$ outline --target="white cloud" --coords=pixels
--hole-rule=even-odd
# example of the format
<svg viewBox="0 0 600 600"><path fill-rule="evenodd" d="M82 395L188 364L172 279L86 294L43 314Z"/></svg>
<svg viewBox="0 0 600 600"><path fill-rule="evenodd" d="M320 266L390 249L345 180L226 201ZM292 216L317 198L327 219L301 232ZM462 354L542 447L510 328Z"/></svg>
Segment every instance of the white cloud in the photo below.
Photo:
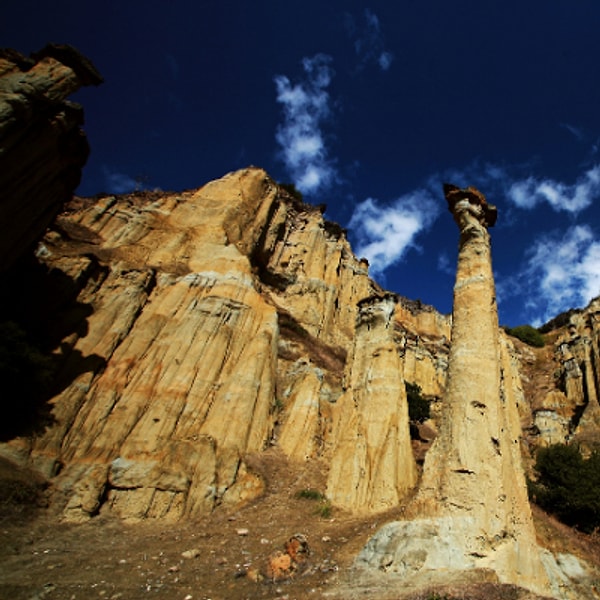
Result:
<svg viewBox="0 0 600 600"><path fill-rule="evenodd" d="M387 71L390 67L393 61L393 54L389 51L385 49L385 40L380 21L376 14L367 9L364 13L365 22L363 27L358 27L352 15L346 14L346 27L349 34L354 41L354 48L359 61L358 68L360 71L370 63L376 63L383 71Z"/></svg>
<svg viewBox="0 0 600 600"><path fill-rule="evenodd" d="M560 123L560 127L564 129L570 133L579 141L583 141L585 136L582 129L572 125L568 123Z"/></svg>
<svg viewBox="0 0 600 600"><path fill-rule="evenodd" d="M336 172L328 153L321 128L324 121L330 117L330 99L327 90L334 74L331 64L332 58L323 54L318 54L311 58L304 58L302 63L305 74L304 80L296 85L292 84L287 76L279 75L274 78L277 94L277 102L283 105L284 121L277 129L276 139L281 148L283 160L297 187L304 193L313 193L331 183L335 178Z"/></svg>
<svg viewBox="0 0 600 600"><path fill-rule="evenodd" d="M131 177L130 176L113 170L107 167L103 167L103 171L106 190L108 193L119 194L127 193L140 188L140 181Z"/></svg>
<svg viewBox="0 0 600 600"><path fill-rule="evenodd" d="M590 206L593 200L600 197L600 165L596 165L577 180L575 184L569 185L550 179L540 179L533 177L513 182L507 193L508 198L519 208L530 209L541 203L546 202L556 211L564 211L576 213Z"/></svg>
<svg viewBox="0 0 600 600"><path fill-rule="evenodd" d="M408 249L416 247L415 239L419 233L431 225L439 213L438 205L427 190L418 190L413 193L402 196L390 205L384 205L375 199L369 198L356 205L348 227L358 239L357 255L366 257L369 261L372 275L380 275L392 265L401 261Z"/></svg>
<svg viewBox="0 0 600 600"><path fill-rule="evenodd" d="M452 261L449 256L446 252L439 253L437 266L440 271L448 275L454 276L456 272L456 261Z"/></svg>
<svg viewBox="0 0 600 600"><path fill-rule="evenodd" d="M587 305L589 301L600 294L600 240L596 239L591 228L586 225L577 225L569 228L562 237L555 235L548 235L538 239L530 250L526 266L520 277L522 281L527 281L534 293L529 294L528 307L533 314L539 315L538 325L568 309Z"/></svg>
<svg viewBox="0 0 600 600"><path fill-rule="evenodd" d="M385 71L389 69L393 60L393 56L389 51L385 51L380 54L378 59L378 63L381 69Z"/></svg>

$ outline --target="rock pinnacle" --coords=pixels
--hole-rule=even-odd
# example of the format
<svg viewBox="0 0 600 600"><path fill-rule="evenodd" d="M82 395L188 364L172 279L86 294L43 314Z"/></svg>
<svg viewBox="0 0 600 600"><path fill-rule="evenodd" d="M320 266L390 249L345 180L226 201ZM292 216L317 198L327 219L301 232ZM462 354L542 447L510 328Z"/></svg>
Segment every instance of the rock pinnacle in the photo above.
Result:
<svg viewBox="0 0 600 600"><path fill-rule="evenodd" d="M426 457L419 491L408 511L413 520L389 523L370 541L356 561L360 565L381 568L381 560L387 561L386 569L407 578L434 577L442 572L494 574L500 582L517 584L540 593L549 593L549 584L536 541L520 454L516 410L503 391L503 375L500 357L500 339L488 228L495 224L497 211L478 190L471 187L462 189L446 184L443 191L460 233L458 264L454 291L452 331L448 373L439 435Z"/></svg>

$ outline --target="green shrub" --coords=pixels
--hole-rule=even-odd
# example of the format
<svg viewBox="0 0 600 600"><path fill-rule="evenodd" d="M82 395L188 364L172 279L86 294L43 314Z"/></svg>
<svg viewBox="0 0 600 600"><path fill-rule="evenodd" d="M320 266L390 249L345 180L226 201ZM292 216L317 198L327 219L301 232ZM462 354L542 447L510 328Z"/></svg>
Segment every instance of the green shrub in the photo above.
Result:
<svg viewBox="0 0 600 600"><path fill-rule="evenodd" d="M299 491L296 495L299 499L317 500L320 501L325 499L325 497L322 493L317 490L311 488L307 488Z"/></svg>
<svg viewBox="0 0 600 600"><path fill-rule="evenodd" d="M331 504L327 501L325 501L320 504L317 510L317 514L322 518L324 519L328 519L330 518L332 513L332 509Z"/></svg>
<svg viewBox="0 0 600 600"><path fill-rule="evenodd" d="M545 344L545 339L539 330L530 325L521 325L514 328L505 328L506 333L509 335L517 338L523 342L533 347L543 347Z"/></svg>
<svg viewBox="0 0 600 600"><path fill-rule="evenodd" d="M424 398L423 399L421 387L417 384L405 382L405 386L407 395L409 418L412 421L422 422L430 418L430 402Z"/></svg>
<svg viewBox="0 0 600 600"><path fill-rule="evenodd" d="M575 526L588 533L600 526L600 457L600 448L596 450L585 460L576 446L559 444L539 449L536 456L535 470L537 475L537 480L528 482L530 495L537 504L570 526Z"/></svg>
<svg viewBox="0 0 600 600"><path fill-rule="evenodd" d="M326 519L330 518L332 510L331 504L324 494L312 488L307 488L296 493L296 498L314 501L318 503L315 513L319 516Z"/></svg>

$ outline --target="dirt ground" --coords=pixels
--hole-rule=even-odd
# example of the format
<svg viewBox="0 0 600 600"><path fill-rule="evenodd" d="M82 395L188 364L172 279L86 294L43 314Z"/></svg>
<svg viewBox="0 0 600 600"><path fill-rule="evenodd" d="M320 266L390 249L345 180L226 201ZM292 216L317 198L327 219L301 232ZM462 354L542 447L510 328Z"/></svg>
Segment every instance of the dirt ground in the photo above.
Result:
<svg viewBox="0 0 600 600"><path fill-rule="evenodd" d="M261 467L268 483L266 495L236 511L218 506L211 516L204 519L174 523L146 522L126 524L110 516L100 515L83 524L63 524L43 506L45 494L39 491L42 485L25 472L11 471L5 463L0 469L0 479L3 490L0 517L0 600L28 600L47 598L51 600L100 598L129 600L155 598L185 600L236 600L256 598L318 598L338 580L341 571L346 571L357 552L379 525L394 517L389 515L375 519L357 519L330 508L323 499L297 497L307 490L324 491L324 476L315 468L294 474L280 454L273 453L264 457ZM285 542L296 533L307 538L310 554L301 569L292 579L273 582L267 577L257 582L257 573L265 574L268 557L283 547Z"/></svg>
<svg viewBox="0 0 600 600"><path fill-rule="evenodd" d="M329 507L323 499L298 497L305 490L324 490L324 477L316 465L300 473L292 471L282 455L272 452L263 456L260 467L268 484L266 494L236 511L218 506L211 516L201 520L172 523L156 522L124 523L111 516L100 515L83 524L63 524L44 505L48 492L41 481L0 461L0 600L74 600L96 598L107 600L165 599L170 600L209 600L347 598L353 575L350 566L357 553L379 526L399 516L401 509L373 517L360 519ZM466 589L430 589L412 593L399 589L373 595L368 589L356 590L352 598L392 598L409 597L415 600L483 599L524 600L532 596L513 586L479 584ZM269 556L283 548L285 542L296 533L307 538L310 553L299 572L289 579L274 582L265 575ZM551 536L551 524L546 527L546 535Z"/></svg>

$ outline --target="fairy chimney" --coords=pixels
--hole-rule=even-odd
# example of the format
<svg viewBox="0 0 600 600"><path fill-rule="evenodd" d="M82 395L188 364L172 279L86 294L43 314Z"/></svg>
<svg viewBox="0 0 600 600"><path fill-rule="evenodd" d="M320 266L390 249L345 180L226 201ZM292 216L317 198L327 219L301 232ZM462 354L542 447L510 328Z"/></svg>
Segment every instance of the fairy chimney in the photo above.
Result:
<svg viewBox="0 0 600 600"><path fill-rule="evenodd" d="M442 571L494 573L500 582L517 584L540 593L548 593L548 580L537 545L519 450L519 433L514 424L516 407L511 404L503 391L498 320L488 228L496 222L496 209L474 188L461 189L447 184L443 187L449 208L460 231L459 254L454 294L453 317L448 374L439 435L426 457L419 491L408 513L414 520L389 523L369 542L357 559L358 566L380 568L408 577L431 576Z"/></svg>

